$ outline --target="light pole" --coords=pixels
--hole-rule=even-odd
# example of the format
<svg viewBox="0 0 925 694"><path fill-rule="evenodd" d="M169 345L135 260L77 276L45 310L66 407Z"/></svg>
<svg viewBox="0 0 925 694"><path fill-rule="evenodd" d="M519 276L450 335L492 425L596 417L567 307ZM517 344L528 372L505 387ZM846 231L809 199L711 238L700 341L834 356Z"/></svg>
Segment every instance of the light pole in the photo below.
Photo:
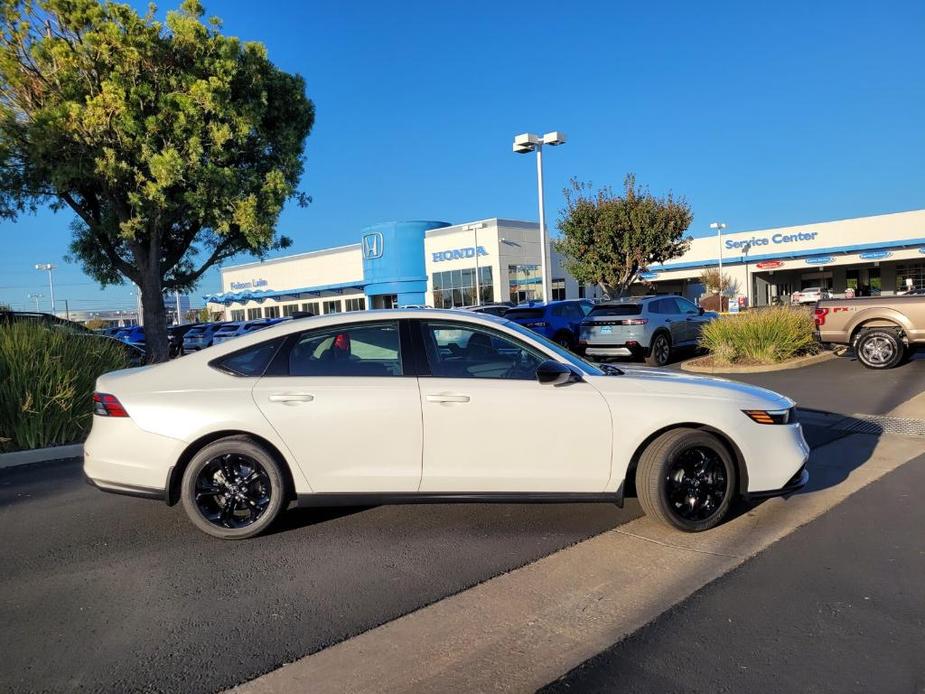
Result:
<svg viewBox="0 0 925 694"><path fill-rule="evenodd" d="M35 305L36 312L39 312L39 300L44 298L44 294L40 293L32 293L28 294L28 298L32 299Z"/></svg>
<svg viewBox="0 0 925 694"><path fill-rule="evenodd" d="M476 304L477 306L481 306L481 290L480 285L479 262L478 230L486 226L485 222L480 222L463 226L463 231L472 231L474 235L475 267Z"/></svg>
<svg viewBox="0 0 925 694"><path fill-rule="evenodd" d="M722 306L723 286L724 282L723 275L723 255L722 232L726 227L726 223L715 222L710 224L710 229L716 229L718 233L719 247L719 278L720 300L720 309L722 312Z"/></svg>
<svg viewBox="0 0 925 694"><path fill-rule="evenodd" d="M551 282L549 271L546 227L545 222L542 152L543 145L558 146L566 143L566 134L559 131L552 131L541 136L530 133L525 133L515 136L513 144L513 152L523 154L535 151L537 155L537 177L539 212L539 220L541 243L541 263L543 296L544 302L549 302L551 298L550 287Z"/></svg>
<svg viewBox="0 0 925 694"><path fill-rule="evenodd" d="M56 316L56 314L53 279L53 271L56 266L50 263L41 263L34 266L35 270L44 271L48 271L50 295L51 313Z"/></svg>

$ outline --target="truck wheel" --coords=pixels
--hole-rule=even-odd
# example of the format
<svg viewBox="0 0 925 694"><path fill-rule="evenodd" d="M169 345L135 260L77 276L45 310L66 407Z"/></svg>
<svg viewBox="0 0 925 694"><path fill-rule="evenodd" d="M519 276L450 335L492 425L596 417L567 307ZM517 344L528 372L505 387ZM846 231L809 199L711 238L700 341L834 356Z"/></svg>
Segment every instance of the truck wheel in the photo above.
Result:
<svg viewBox="0 0 925 694"><path fill-rule="evenodd" d="M905 351L905 346L896 331L888 329L873 328L864 332L858 339L855 346L855 350L859 361L866 367L872 369L887 369L895 367L902 361Z"/></svg>

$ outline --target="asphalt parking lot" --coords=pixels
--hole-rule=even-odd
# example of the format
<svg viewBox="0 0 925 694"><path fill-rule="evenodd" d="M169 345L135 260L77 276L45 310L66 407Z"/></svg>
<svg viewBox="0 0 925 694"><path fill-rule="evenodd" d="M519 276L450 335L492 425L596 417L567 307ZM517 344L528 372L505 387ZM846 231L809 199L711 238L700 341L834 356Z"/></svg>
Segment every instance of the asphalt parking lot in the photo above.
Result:
<svg viewBox="0 0 925 694"><path fill-rule="evenodd" d="M640 516L638 504L631 499L623 510L609 504L559 505L437 505L291 511L269 536L237 543L213 540L193 528L179 507L170 508L158 502L105 494L84 484L79 461L0 471L0 513L3 525L0 572L0 653L0 691L90 690L212 692L246 680L488 579Z"/></svg>

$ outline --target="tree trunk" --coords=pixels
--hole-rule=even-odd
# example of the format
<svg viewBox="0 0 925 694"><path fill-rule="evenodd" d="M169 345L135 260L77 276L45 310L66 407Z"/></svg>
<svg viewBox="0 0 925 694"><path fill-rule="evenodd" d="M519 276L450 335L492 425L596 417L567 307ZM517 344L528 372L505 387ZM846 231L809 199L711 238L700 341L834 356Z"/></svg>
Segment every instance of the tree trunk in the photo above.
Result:
<svg viewBox="0 0 925 694"><path fill-rule="evenodd" d="M166 317L162 285L162 279L155 263L150 263L154 266L154 270L147 269L142 273L140 286L142 301L145 338L147 358L148 363L166 362L169 358Z"/></svg>

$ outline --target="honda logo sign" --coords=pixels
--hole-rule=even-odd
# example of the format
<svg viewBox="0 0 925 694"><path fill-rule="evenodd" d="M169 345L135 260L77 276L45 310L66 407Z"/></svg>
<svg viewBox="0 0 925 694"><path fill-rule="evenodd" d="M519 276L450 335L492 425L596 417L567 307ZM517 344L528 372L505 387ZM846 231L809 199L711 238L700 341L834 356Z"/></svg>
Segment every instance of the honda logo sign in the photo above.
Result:
<svg viewBox="0 0 925 694"><path fill-rule="evenodd" d="M362 242L363 257L368 260L380 258L383 254L383 235L379 232L374 232L363 235Z"/></svg>

